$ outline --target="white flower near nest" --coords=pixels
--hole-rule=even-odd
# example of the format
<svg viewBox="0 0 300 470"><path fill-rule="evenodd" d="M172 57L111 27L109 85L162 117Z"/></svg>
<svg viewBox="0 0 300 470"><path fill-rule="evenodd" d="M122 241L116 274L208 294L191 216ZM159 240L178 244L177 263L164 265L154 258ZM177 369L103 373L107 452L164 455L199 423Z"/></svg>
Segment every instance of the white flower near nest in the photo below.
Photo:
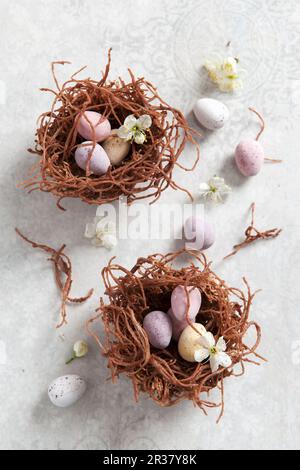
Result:
<svg viewBox="0 0 300 470"><path fill-rule="evenodd" d="M204 66L208 73L209 78L218 85L219 89L223 92L231 92L237 89L241 89L243 85L238 68L239 59L234 57L229 56L224 59L219 58L214 61L206 61Z"/></svg>
<svg viewBox="0 0 300 470"><path fill-rule="evenodd" d="M200 336L198 340L199 346L197 350L195 351L194 358L196 362L202 362L209 358L210 364L211 369L213 373L217 371L220 367L227 368L232 365L232 361L230 357L226 352L226 343L223 337L220 337L216 344L213 334L207 331L204 335Z"/></svg>
<svg viewBox="0 0 300 470"><path fill-rule="evenodd" d="M103 247L109 250L113 249L117 244L116 225L114 222L110 221L103 217L96 216L92 222L86 224L85 233L85 237L91 240L91 243L95 246L99 247Z"/></svg>
<svg viewBox="0 0 300 470"><path fill-rule="evenodd" d="M215 202L222 202L225 196L231 193L232 190L231 187L226 184L224 178L219 177L214 175L207 183L201 183L199 188L202 196Z"/></svg>
<svg viewBox="0 0 300 470"><path fill-rule="evenodd" d="M125 120L123 125L117 130L118 137L124 139L128 141L134 141L135 143L140 145L146 142L146 133L150 128L152 124L152 120L149 115L145 114L137 118L133 115L127 116Z"/></svg>

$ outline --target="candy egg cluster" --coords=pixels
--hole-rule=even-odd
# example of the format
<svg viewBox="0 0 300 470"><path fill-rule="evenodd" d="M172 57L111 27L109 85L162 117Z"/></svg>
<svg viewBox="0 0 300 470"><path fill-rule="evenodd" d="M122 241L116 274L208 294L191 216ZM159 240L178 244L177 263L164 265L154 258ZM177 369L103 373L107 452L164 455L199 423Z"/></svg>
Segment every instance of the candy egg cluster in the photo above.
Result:
<svg viewBox="0 0 300 470"><path fill-rule="evenodd" d="M75 152L75 160L77 164L81 169L86 170L88 160L90 172L99 176L104 175L108 170L110 166L119 166L130 152L131 144L127 141L118 137L117 133L117 129L111 129L111 125L107 118L96 112L92 111L87 111L79 117L77 124L77 132L85 141L78 146Z"/></svg>
<svg viewBox="0 0 300 470"><path fill-rule="evenodd" d="M177 286L173 291L171 297L171 307L167 313L160 311L153 311L147 314L144 319L143 326L148 336L149 341L152 346L158 349L164 349L169 346L172 338L177 341L182 333L189 324L189 322L195 322L196 317L199 312L201 306L202 298L201 294L198 288L191 286Z"/></svg>

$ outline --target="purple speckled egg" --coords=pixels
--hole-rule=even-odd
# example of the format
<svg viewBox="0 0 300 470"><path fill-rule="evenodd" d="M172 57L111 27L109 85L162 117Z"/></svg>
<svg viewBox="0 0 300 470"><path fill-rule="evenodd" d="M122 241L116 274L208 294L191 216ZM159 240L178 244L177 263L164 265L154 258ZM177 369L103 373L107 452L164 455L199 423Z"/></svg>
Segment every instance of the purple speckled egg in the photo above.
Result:
<svg viewBox="0 0 300 470"><path fill-rule="evenodd" d="M188 325L188 323L186 319L182 320L184 321L179 321L175 318L173 313L172 308L170 308L167 313L171 320L172 324L172 338L177 342L182 332Z"/></svg>
<svg viewBox="0 0 300 470"><path fill-rule="evenodd" d="M94 131L95 133L95 139L97 142L101 142L108 138L111 132L111 126L109 121L100 114L96 112L92 111L86 111L80 118L77 125L77 130L81 137L85 138L84 139L93 141L94 137Z"/></svg>
<svg viewBox="0 0 300 470"><path fill-rule="evenodd" d="M186 242L186 248L194 250L203 250L207 249L212 246L215 241L215 234L214 229L211 223L206 218L202 218L194 216L190 216L185 222L184 227L184 235Z"/></svg>
<svg viewBox="0 0 300 470"><path fill-rule="evenodd" d="M77 164L81 169L86 170L86 165L91 151L92 155L90 162L90 171L96 175L102 175L106 173L111 164L109 159L104 149L98 144L96 144L93 150L93 142L85 142L81 145L85 145L77 148L75 154L75 159Z"/></svg>
<svg viewBox="0 0 300 470"><path fill-rule="evenodd" d="M164 349L168 347L170 343L172 336L172 324L170 319L168 315L161 311L152 311L146 315L143 322L143 326L148 336L150 344L154 347L158 349Z"/></svg>
<svg viewBox="0 0 300 470"><path fill-rule="evenodd" d="M188 315L189 320L193 322L197 315L201 306L202 299L201 294L198 288L191 286L187 286L187 293L184 286L177 286L173 291L171 297L171 306L173 313L174 318L178 321L181 322L185 320ZM188 300L189 302L189 310L188 307Z"/></svg>
<svg viewBox="0 0 300 470"><path fill-rule="evenodd" d="M245 176L253 176L259 173L261 169L264 162L264 151L260 143L255 140L251 139L247 139L240 142L236 148L235 153L235 158L236 164L240 172Z"/></svg>

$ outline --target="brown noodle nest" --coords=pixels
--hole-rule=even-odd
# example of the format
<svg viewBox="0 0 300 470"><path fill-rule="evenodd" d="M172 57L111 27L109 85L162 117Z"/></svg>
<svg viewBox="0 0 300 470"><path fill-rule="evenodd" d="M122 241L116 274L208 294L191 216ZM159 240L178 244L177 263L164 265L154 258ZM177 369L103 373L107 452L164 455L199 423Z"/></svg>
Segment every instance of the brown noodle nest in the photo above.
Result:
<svg viewBox="0 0 300 470"><path fill-rule="evenodd" d="M60 86L55 74L55 65L68 62L56 62L52 64L52 72L56 86L55 90L43 88L42 91L54 93L54 100L50 111L43 113L40 117L36 137L35 149L29 151L40 156L39 163L33 168L34 176L23 183L23 187L31 191L38 189L42 191L51 193L58 198L58 205L61 209L60 202L65 197L79 198L86 203L98 205L116 200L121 196L126 196L129 204L135 200L152 197L155 202L164 190L170 187L183 190L192 198L189 192L174 182L172 178L174 167L178 166L187 171L193 170L199 159L199 151L197 145L197 158L193 168L187 169L180 165L177 160L184 148L187 141L194 143L193 133L182 113L169 105L159 96L155 87L143 78L135 78L130 69L129 72L131 81L126 84L121 77L114 81L108 81L111 58L110 50L106 68L101 81L89 79L77 79L77 76L84 68L73 74L67 82ZM150 115L153 122L145 144L137 145L133 142L129 154L119 167L112 166L105 175L97 176L90 173L88 164L86 170L80 169L76 164L74 158L75 149L85 141L78 134L76 128L79 118L86 111L97 111L110 121L112 129L120 127L128 115L133 114L138 117L144 114Z"/></svg>
<svg viewBox="0 0 300 470"><path fill-rule="evenodd" d="M223 413L224 404L223 397L223 381L226 377L243 375L246 363L259 364L253 358L264 359L256 353L261 337L260 325L249 319L251 303L254 297L245 279L246 293L239 289L227 286L212 270L204 255L183 250L165 256L158 254L139 259L131 271L113 263L113 259L102 273L109 301L106 305L102 298L98 315L89 322L89 326L100 317L104 323L105 339L103 345L96 334L89 329L106 357L113 381L123 372L132 380L136 401L140 392L146 392L158 405L171 406L185 399L191 400L206 413L206 408L221 407L220 418ZM234 367L219 370L212 374L209 363L188 363L179 356L176 342L172 340L170 346L164 350L157 350L150 345L145 331L142 326L145 315L152 310L168 311L170 304L170 298L173 290L177 285L196 286L202 293L202 305L195 322L203 324L207 330L212 332L216 339L223 336L227 344L227 352L230 356ZM252 326L256 336L255 343L252 347L245 345L245 335ZM216 387L220 390L221 396L220 404L210 400L209 392ZM187 266L176 270L173 264L182 255L188 258ZM200 263L198 267L193 262ZM238 372L236 365L240 366Z"/></svg>

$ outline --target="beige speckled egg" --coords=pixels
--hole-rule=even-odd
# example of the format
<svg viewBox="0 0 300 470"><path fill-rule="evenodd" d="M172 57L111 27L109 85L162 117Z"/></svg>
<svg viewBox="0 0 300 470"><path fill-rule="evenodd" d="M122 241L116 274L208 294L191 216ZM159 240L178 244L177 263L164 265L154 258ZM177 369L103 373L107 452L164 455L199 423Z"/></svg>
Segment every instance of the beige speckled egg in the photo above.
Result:
<svg viewBox="0 0 300 470"><path fill-rule="evenodd" d="M129 152L131 148L131 143L123 139L118 137L116 128L111 133L109 137L102 144L102 146L108 156L111 163L114 166L120 165L121 162L125 159Z"/></svg>
<svg viewBox="0 0 300 470"><path fill-rule="evenodd" d="M198 323L193 323L193 326L197 329L198 333L189 325L184 329L179 339L178 344L178 351L181 357L185 360L189 362L196 362L194 358L194 354L200 345L198 344L199 334L202 335L206 333L206 329L202 324Z"/></svg>

